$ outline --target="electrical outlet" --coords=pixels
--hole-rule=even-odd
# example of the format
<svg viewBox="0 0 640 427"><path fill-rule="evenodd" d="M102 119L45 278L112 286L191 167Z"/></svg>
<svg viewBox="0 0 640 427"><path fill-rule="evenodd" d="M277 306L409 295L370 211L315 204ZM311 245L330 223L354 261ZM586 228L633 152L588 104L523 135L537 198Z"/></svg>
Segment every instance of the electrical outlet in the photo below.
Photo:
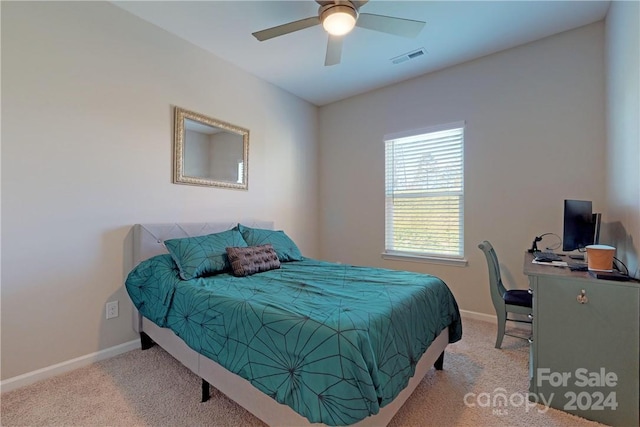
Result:
<svg viewBox="0 0 640 427"><path fill-rule="evenodd" d="M115 301L107 302L106 305L106 319L109 319L113 318L118 317L119 313L118 301L117 300Z"/></svg>

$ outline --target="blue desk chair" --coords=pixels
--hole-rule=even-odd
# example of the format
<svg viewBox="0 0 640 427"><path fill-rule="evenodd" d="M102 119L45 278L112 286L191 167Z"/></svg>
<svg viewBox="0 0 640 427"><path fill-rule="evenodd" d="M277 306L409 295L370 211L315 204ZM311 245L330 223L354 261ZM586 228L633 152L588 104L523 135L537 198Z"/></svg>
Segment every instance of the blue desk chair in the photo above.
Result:
<svg viewBox="0 0 640 427"><path fill-rule="evenodd" d="M528 290L507 290L502 283L497 255L491 244L486 240L477 245L484 253L487 259L489 274L491 296L498 320L498 329L495 348L501 348L504 335L507 335L523 339L530 339L530 337L524 337L519 335L515 335L505 332L507 321L532 324L532 293ZM527 316L527 319L513 319L508 317L508 313L512 313Z"/></svg>

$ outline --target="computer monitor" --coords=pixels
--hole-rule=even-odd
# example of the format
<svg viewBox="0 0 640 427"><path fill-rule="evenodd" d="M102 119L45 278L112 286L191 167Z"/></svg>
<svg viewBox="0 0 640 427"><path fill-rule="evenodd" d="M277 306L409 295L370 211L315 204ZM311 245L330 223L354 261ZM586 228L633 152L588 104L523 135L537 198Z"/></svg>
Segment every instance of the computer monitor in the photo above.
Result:
<svg viewBox="0 0 640 427"><path fill-rule="evenodd" d="M584 248L588 245L598 243L600 228L600 213L592 213L592 202L579 200L564 200L564 207L563 251L567 251L566 252Z"/></svg>

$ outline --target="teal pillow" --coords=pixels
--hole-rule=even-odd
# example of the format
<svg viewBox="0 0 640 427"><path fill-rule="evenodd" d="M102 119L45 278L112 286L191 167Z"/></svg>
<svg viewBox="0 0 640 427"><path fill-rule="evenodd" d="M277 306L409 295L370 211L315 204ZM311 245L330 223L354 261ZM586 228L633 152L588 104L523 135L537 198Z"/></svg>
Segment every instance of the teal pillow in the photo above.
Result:
<svg viewBox="0 0 640 427"><path fill-rule="evenodd" d="M247 245L240 232L236 229L232 229L223 232L194 237L166 240L164 244L180 271L180 278L187 280L230 270L231 268L226 251L226 247L246 247Z"/></svg>
<svg viewBox="0 0 640 427"><path fill-rule="evenodd" d="M293 241L282 231L278 231L266 229L253 228L247 227L239 223L237 227L246 242L249 246L255 246L271 244L281 262L296 261L301 261L303 257L299 249Z"/></svg>

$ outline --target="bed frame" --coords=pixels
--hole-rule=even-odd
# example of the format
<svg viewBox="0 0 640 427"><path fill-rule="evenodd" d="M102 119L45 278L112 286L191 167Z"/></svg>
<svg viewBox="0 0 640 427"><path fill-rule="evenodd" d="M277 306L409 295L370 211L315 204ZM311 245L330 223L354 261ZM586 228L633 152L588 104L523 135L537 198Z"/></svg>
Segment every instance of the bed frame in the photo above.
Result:
<svg viewBox="0 0 640 427"><path fill-rule="evenodd" d="M247 380L227 370L220 365L190 348L176 335L170 329L160 327L140 314L134 307L133 322L133 329L140 334L142 349L146 349L156 343L202 379L202 390L203 402L209 398L209 383L269 426L299 426L320 425L311 423L288 406L279 403L256 388ZM169 239L199 236L223 231L233 228L238 222L229 222L136 224L133 228L133 266L150 257L165 253L164 241ZM417 365L415 374L410 380L407 386L392 402L380 409L379 414L367 417L353 426L386 426L419 384L426 373L433 366L440 371L443 367L444 350L449 341L448 328L445 327L423 355ZM241 222L249 227L273 229L273 222L249 220Z"/></svg>

